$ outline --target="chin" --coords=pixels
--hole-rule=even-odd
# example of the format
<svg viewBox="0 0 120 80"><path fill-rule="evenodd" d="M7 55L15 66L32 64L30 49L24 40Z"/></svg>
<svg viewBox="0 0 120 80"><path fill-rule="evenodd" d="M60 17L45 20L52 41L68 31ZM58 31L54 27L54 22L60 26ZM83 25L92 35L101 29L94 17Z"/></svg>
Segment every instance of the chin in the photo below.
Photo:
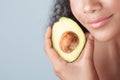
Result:
<svg viewBox="0 0 120 80"><path fill-rule="evenodd" d="M111 38L104 38L99 37L95 38L97 41L102 42L107 42L111 40Z"/></svg>
<svg viewBox="0 0 120 80"><path fill-rule="evenodd" d="M120 29L116 27L117 28L110 27L110 25L108 29L108 27L102 29L96 30L89 30L89 32L93 35L94 39L100 42L108 42L119 38L120 37L119 33L120 35Z"/></svg>
<svg viewBox="0 0 120 80"><path fill-rule="evenodd" d="M113 37L115 36L109 35L104 34L106 35L94 36L94 37L97 41L102 42L108 42L116 38Z"/></svg>

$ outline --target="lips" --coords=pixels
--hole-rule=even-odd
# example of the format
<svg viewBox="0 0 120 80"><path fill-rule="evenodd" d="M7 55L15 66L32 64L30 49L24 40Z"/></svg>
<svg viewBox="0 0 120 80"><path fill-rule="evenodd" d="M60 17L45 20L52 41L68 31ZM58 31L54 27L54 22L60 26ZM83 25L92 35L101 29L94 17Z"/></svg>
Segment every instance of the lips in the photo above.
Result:
<svg viewBox="0 0 120 80"><path fill-rule="evenodd" d="M94 19L87 21L87 23L90 27L94 28L98 28L102 26L108 22L111 18L113 15L114 14L112 14L108 16L95 19Z"/></svg>

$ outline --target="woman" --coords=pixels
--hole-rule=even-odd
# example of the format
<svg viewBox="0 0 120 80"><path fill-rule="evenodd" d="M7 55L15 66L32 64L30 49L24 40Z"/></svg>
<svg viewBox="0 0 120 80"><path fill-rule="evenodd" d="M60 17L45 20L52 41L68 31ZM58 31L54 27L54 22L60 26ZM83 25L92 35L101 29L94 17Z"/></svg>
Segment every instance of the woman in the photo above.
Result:
<svg viewBox="0 0 120 80"><path fill-rule="evenodd" d="M83 51L79 58L74 62L72 63L67 63L60 58L52 47L51 40L51 27L48 27L48 28L45 35L45 50L52 64L56 74L61 80L120 80L120 21L120 0L57 0L54 9L55 7L55 11L53 16L52 23L53 23L58 20L61 16L65 16L69 17L73 19L80 25L82 24L83 25L82 28L86 34L87 40L87 42Z"/></svg>

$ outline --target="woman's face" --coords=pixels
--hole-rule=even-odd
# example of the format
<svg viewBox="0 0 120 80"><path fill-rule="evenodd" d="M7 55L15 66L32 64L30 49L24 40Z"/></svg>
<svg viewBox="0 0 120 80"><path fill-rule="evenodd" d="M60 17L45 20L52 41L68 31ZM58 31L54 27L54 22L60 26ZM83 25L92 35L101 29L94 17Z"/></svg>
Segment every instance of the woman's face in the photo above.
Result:
<svg viewBox="0 0 120 80"><path fill-rule="evenodd" d="M86 28L97 40L102 41L106 41L111 40L111 39L119 36L120 32L120 0L70 0L70 3L71 9L73 13L73 14L82 25L86 27Z"/></svg>

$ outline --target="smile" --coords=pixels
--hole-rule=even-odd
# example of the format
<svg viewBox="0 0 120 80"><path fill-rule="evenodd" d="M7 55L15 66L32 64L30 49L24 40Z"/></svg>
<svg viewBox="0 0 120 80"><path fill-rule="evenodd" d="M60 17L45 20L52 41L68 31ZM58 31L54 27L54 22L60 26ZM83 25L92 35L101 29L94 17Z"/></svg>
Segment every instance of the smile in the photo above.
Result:
<svg viewBox="0 0 120 80"><path fill-rule="evenodd" d="M112 13L112 15L105 17L100 18L88 21L87 23L90 27L95 28L99 28L104 25L110 20L113 15Z"/></svg>

